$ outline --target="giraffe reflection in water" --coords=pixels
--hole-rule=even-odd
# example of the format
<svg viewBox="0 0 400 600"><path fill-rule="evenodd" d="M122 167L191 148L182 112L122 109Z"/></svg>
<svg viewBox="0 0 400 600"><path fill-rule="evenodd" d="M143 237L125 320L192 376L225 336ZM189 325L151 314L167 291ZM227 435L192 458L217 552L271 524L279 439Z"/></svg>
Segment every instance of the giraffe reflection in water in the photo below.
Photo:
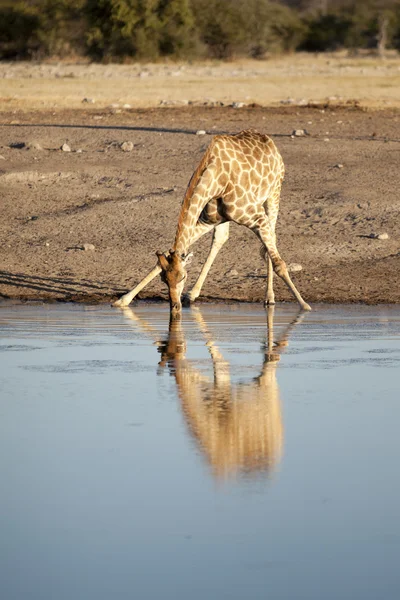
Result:
<svg viewBox="0 0 400 600"><path fill-rule="evenodd" d="M305 317L303 311L285 327L278 340L274 342L274 307L268 307L266 336L262 346L262 363L258 376L246 382L233 382L231 378L231 368L215 342L208 326L199 309L192 309L192 313L205 341L212 360L213 376L207 376L194 361L186 358L187 347L181 319L170 319L168 337L163 341L156 341L161 358L159 365L160 370L166 368L175 380L183 414L189 430L209 462L215 475L222 478L241 473L249 474L264 471L271 471L279 462L282 453L283 431L280 396L276 373L281 354L287 346L290 332ZM124 310L148 332L152 329L128 308Z"/></svg>

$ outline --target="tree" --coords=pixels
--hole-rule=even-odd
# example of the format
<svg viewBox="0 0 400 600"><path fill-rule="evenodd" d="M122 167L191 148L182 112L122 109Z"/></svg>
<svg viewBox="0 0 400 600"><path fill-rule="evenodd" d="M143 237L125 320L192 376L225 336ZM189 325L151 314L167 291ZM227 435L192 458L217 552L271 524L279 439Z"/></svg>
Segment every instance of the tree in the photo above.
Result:
<svg viewBox="0 0 400 600"><path fill-rule="evenodd" d="M196 45L196 34L194 26L194 17L189 0L160 0L157 9L158 17L160 25L159 36L159 50L161 55L167 55L177 57L184 57L192 54Z"/></svg>
<svg viewBox="0 0 400 600"><path fill-rule="evenodd" d="M86 0L86 12L89 23L87 38L88 51L93 57L98 59L129 56L152 59L158 57L158 42L160 25L157 16L157 0Z"/></svg>
<svg viewBox="0 0 400 600"><path fill-rule="evenodd" d="M82 14L82 10L85 0L31 0L15 2L0 2L0 58L40 58L44 56L53 55L61 56L84 51L82 40L84 36L85 24Z"/></svg>
<svg viewBox="0 0 400 600"><path fill-rule="evenodd" d="M223 59L242 54L257 57L263 56L266 52L285 51L295 49L303 35L304 28L300 20L292 10L275 2L270 2L266 0L196 0L194 7L195 18L200 37L212 56Z"/></svg>

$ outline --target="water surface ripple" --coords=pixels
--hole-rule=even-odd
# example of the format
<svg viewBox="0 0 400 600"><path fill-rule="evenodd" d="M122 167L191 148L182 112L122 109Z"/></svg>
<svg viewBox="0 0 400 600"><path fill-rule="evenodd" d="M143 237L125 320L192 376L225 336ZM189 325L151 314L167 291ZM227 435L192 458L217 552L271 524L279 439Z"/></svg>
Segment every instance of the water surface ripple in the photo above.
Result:
<svg viewBox="0 0 400 600"><path fill-rule="evenodd" d="M316 306L311 314L299 314L295 306L279 305L272 311L251 305L207 305L185 311L181 322L169 323L168 306L143 304L124 310L96 306L20 305L0 304L0 413L0 473L2 485L0 504L0 599L80 600L186 598L277 600L396 599L400 596L400 529L399 434L400 308L393 306Z"/></svg>

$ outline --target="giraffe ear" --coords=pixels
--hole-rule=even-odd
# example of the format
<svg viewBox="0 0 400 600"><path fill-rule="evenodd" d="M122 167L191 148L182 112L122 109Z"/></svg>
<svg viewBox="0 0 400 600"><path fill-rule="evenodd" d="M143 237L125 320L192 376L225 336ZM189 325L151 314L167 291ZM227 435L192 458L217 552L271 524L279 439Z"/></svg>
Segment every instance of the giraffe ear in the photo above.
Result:
<svg viewBox="0 0 400 600"><path fill-rule="evenodd" d="M164 271L168 269L169 264L167 259L163 253L157 252L156 254L158 258L158 264Z"/></svg>

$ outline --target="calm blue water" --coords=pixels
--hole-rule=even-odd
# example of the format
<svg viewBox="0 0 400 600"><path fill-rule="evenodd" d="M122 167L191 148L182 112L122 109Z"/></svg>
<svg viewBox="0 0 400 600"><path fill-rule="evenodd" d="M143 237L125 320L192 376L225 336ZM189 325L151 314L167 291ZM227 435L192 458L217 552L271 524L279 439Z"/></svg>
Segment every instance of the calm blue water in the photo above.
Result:
<svg viewBox="0 0 400 600"><path fill-rule="evenodd" d="M267 314L259 305L205 306L184 313L182 326L168 327L168 305L141 305L132 312L105 307L61 306L0 306L0 484L0 596L1 600L220 599L394 600L400 597L400 368L400 307L317 306L313 312L299 317L295 306L277 306L267 328Z"/></svg>

